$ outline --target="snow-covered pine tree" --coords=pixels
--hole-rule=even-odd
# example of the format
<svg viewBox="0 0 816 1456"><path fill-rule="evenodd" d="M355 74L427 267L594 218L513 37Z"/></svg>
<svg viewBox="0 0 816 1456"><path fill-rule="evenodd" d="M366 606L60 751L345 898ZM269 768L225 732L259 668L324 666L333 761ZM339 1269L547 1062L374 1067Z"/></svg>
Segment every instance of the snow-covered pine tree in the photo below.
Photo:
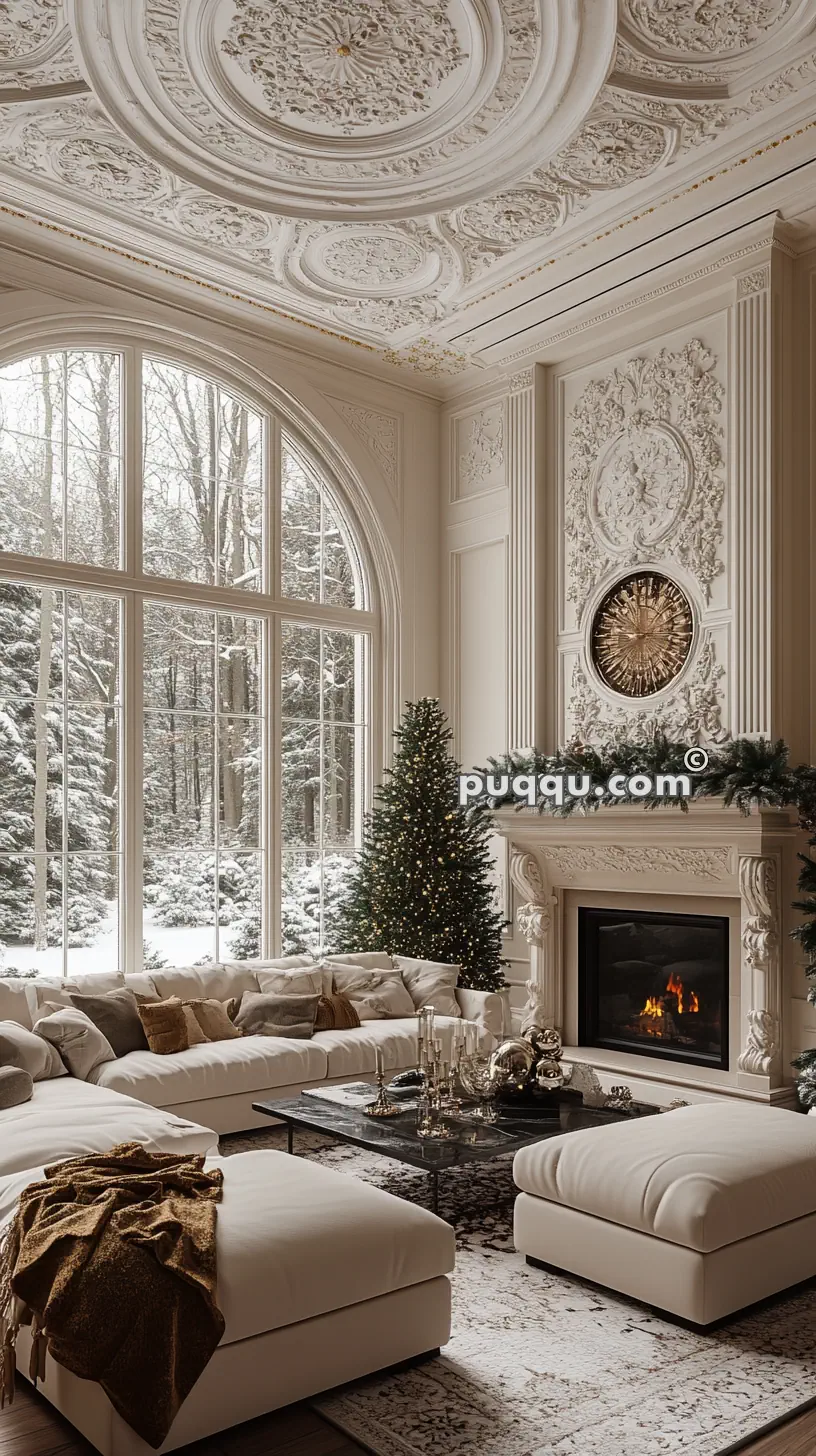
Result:
<svg viewBox="0 0 816 1456"><path fill-rule="evenodd" d="M449 751L452 734L436 699L424 698L407 706L400 728L396 731L397 751L366 822L361 852L330 930L331 948L337 952L376 950L461 965L460 985L494 991L504 985L502 950L503 917L496 908L489 842L491 823L488 809L459 806L459 767Z"/></svg>

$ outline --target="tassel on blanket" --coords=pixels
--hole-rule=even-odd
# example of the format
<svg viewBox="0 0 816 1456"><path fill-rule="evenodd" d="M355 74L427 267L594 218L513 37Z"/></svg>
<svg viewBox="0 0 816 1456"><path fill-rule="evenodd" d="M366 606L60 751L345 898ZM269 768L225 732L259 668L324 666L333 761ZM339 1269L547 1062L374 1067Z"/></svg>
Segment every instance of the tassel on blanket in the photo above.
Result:
<svg viewBox="0 0 816 1456"><path fill-rule="evenodd" d="M15 1391L16 1361L15 1344L16 1328L7 1327L5 1331L0 1352L0 1410L4 1409L6 1402L10 1405L13 1403Z"/></svg>
<svg viewBox="0 0 816 1456"><path fill-rule="evenodd" d="M37 1383L45 1380L47 1345L45 1329L41 1326L39 1318L35 1313L31 1325L32 1338L29 1368L29 1378L36 1387Z"/></svg>

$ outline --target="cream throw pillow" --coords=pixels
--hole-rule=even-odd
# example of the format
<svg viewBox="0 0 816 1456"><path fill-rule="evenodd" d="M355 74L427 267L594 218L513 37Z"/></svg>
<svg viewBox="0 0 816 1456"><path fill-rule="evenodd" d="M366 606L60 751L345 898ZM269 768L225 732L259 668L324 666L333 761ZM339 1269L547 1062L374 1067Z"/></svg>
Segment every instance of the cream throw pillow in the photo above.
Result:
<svg viewBox="0 0 816 1456"><path fill-rule="evenodd" d="M340 965L335 962L332 966L334 989L348 999L354 1006L361 1021L408 1017L414 1017L416 1008L399 972L395 970L367 970L355 965Z"/></svg>
<svg viewBox="0 0 816 1456"><path fill-rule="evenodd" d="M458 964L437 963L416 958L395 956L394 961L402 976L403 981L411 997L415 1009L420 1010L426 1006L432 1006L438 1016L460 1017L462 1013L455 995L455 989L460 969Z"/></svg>
<svg viewBox="0 0 816 1456"><path fill-rule="evenodd" d="M84 1012L72 1007L58 1007L35 1022L35 1031L56 1049L72 1075L81 1080L87 1080L93 1071L104 1063L115 1059L114 1051L107 1039Z"/></svg>
<svg viewBox="0 0 816 1456"><path fill-rule="evenodd" d="M10 1021L1 1021L0 1026L0 1068L9 1067L26 1071L34 1081L48 1080L68 1073L55 1046L35 1032Z"/></svg>
<svg viewBox="0 0 816 1456"><path fill-rule="evenodd" d="M257 975L260 993L282 996L303 995L329 995L332 989L331 968L325 973L322 966L312 964L308 967L283 969L263 968L258 970Z"/></svg>

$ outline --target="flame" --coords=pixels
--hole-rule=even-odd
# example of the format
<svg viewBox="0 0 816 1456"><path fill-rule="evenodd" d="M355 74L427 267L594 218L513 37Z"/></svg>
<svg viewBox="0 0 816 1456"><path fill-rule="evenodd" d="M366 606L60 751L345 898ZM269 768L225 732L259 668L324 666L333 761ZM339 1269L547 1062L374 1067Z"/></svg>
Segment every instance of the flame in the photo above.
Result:
<svg viewBox="0 0 816 1456"><path fill-rule="evenodd" d="M672 971L665 989L665 994L673 994L677 999L677 1014L692 1013L699 1013L699 1000L697 994L693 991L686 993L683 982L676 978ZM658 1019L666 1017L662 998L649 996L642 1010L640 1015Z"/></svg>

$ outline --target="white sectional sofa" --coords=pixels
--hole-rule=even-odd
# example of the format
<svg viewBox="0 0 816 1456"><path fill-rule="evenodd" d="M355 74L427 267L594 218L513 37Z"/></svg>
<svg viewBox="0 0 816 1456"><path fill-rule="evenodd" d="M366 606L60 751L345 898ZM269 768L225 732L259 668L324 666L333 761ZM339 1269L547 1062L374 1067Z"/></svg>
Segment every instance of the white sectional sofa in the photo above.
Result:
<svg viewBox="0 0 816 1456"><path fill-rule="evenodd" d="M416 1065L416 1016L366 1022L352 1030L318 1032L309 1040L264 1036L250 1036L196 1046L177 1054L158 1055L149 1051L136 1051L101 1065L90 1077L100 1092L117 1093L219 1133L236 1132L268 1125L268 1119L252 1110L252 1102L293 1096L307 1086L373 1078L377 1048L381 1049L387 1074ZM291 969L293 957L277 961L166 969L135 975L94 975L75 977L67 984L51 980L0 979L0 1021L12 1020L31 1028L45 1002L67 998L67 987L100 993L125 985L142 995L216 998L222 1000L259 988L257 969ZM489 1047L506 1031L509 1014L504 995L457 989L456 996L463 1017L477 1024L483 1046ZM441 1037L450 1036L455 1018L437 1018ZM309 957L300 957L301 965L309 966Z"/></svg>
<svg viewBox="0 0 816 1456"><path fill-rule="evenodd" d="M183 1405L160 1452L168 1452L269 1411L400 1362L437 1351L450 1337L450 1274L454 1265L454 1231L437 1216L357 1180L284 1153L262 1150L219 1159L216 1133L269 1124L252 1112L251 1101L293 1094L305 1086L372 1076L377 1046L389 1071L416 1064L416 1019L366 1022L352 1031L318 1033L310 1040L254 1035L203 1045L165 1056L139 1051L101 1065L93 1082L63 1075L35 1083L32 1101L0 1112L0 1229L13 1212L23 1188L42 1177L44 1165L134 1139L153 1151L198 1152L224 1171L224 1195L217 1218L218 1300L227 1324L221 1344ZM151 1449L123 1422L98 1384L74 1377L49 1357L40 1391L105 1456L150 1456ZM103 992L125 984L145 995L225 998L259 987L254 969L236 964L122 977L76 977L69 985L81 991ZM66 997L67 983L0 978L0 1019L32 1028L46 1002ZM456 993L465 1018L478 1023L484 1046L505 1030L504 998L464 990ZM18 1337L18 1369L28 1370L30 1331L24 1327ZM454 1019L439 1024L443 1037Z"/></svg>

